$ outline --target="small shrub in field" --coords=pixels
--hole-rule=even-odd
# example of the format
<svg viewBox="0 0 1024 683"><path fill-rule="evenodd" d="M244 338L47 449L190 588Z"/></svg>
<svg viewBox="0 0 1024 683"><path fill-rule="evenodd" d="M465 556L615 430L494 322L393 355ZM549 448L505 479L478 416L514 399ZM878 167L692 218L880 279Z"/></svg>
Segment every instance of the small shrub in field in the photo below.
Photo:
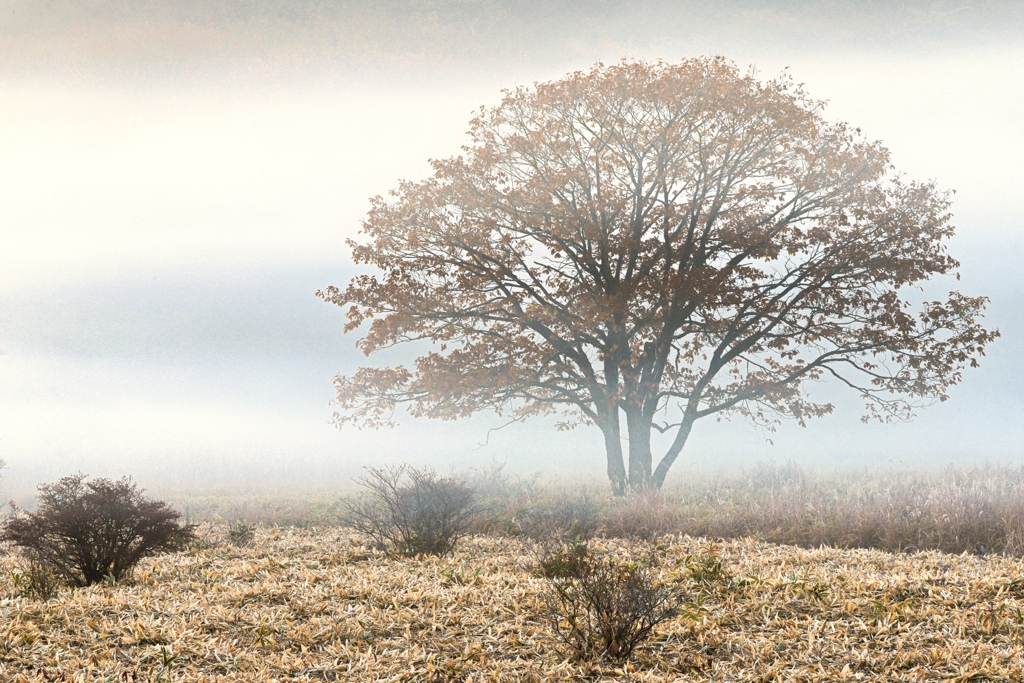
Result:
<svg viewBox="0 0 1024 683"><path fill-rule="evenodd" d="M686 604L676 588L656 584L647 563L621 563L607 557L597 557L584 543L574 543L545 554L540 561L539 573L548 579L551 590L548 605L555 631L577 659L585 660L606 659L617 661L626 660L638 645L647 638L655 627L682 614Z"/></svg>
<svg viewBox="0 0 1024 683"><path fill-rule="evenodd" d="M702 587L711 587L727 584L731 577L729 573L724 567L717 552L713 548L706 553L687 556L684 562L692 580Z"/></svg>
<svg viewBox="0 0 1024 683"><path fill-rule="evenodd" d="M367 468L368 475L356 481L367 490L365 495L349 505L346 517L355 529L371 537L377 546L389 554L409 557L423 554L444 556L451 552L458 541L468 534L474 512L473 505L474 492L462 482L450 477L440 477L431 468L420 469L402 465L382 468Z"/></svg>
<svg viewBox="0 0 1024 683"><path fill-rule="evenodd" d="M177 523L180 515L163 502L151 500L127 477L117 481L100 478L86 482L86 475L79 474L63 478L55 483L39 487L39 506L37 512L24 512L8 519L0 532L0 539L24 550L32 566L44 569L71 586L83 587L108 580L121 581L142 558L161 552L180 549L194 538L193 527Z"/></svg>
<svg viewBox="0 0 1024 683"><path fill-rule="evenodd" d="M573 576L579 571L581 564L591 558L591 552L587 543L583 541L575 541L558 547L553 550L549 549L545 550L538 563L538 570L541 576L548 579L567 579Z"/></svg>
<svg viewBox="0 0 1024 683"><path fill-rule="evenodd" d="M234 545L240 547L246 546L253 540L255 533L255 526L241 522L237 522L229 527L227 534L227 540Z"/></svg>
<svg viewBox="0 0 1024 683"><path fill-rule="evenodd" d="M10 577L16 593L19 597L36 598L46 601L55 596L62 582L60 577L56 575L52 568L41 562L37 556L32 551L26 551L22 558L21 567L12 571Z"/></svg>

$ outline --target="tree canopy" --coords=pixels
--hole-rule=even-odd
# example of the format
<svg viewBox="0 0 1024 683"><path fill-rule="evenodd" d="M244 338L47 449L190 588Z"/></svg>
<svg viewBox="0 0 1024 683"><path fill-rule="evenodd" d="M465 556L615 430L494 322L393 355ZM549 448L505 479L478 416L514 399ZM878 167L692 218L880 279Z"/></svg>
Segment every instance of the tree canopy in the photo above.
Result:
<svg viewBox="0 0 1024 683"><path fill-rule="evenodd" d="M869 418L904 419L923 404L942 399L997 335L979 322L988 299L951 292L945 300L911 304L911 287L959 267L945 247L952 230L949 195L931 182L909 182L891 167L888 151L846 124L826 122L822 105L786 76L763 82L721 58L696 58L676 64L633 62L597 66L556 81L506 91L503 101L473 118L462 156L432 161L434 175L420 182L402 182L389 198L376 197L361 229L367 241L351 242L355 262L374 265L380 274L354 277L345 289L328 287L317 295L348 310L347 331L366 330L358 344L366 354L400 343L426 339L435 345L410 367L365 367L335 378L339 424L388 425L401 404L413 415L454 420L488 408L516 419L556 413L563 428L590 423L602 429L613 490L661 485L699 418L736 413L769 426L782 417L804 421L831 412L833 405L812 401L804 389L809 381L832 379L860 393ZM672 441L654 468L653 430L668 434Z"/></svg>

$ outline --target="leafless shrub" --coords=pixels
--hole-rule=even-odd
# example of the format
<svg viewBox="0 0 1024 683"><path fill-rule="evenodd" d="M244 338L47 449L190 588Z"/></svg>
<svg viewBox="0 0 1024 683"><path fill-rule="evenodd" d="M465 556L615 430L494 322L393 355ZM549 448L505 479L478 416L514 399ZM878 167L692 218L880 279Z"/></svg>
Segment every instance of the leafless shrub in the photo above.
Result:
<svg viewBox="0 0 1024 683"><path fill-rule="evenodd" d="M6 521L0 534L0 539L24 550L31 566L41 567L71 586L88 586L107 580L119 581L126 577L142 558L161 552L180 549L194 538L193 527L177 523L180 514L163 502L147 499L128 476L117 481L100 478L86 482L86 475L79 474L60 479L57 483L39 486L39 506L37 512L22 512Z"/></svg>
<svg viewBox="0 0 1024 683"><path fill-rule="evenodd" d="M419 469L405 465L378 468L366 467L367 475L356 480L366 491L365 495L349 503L345 518L355 529L371 537L377 546L389 554L408 557L423 554L444 556L450 553L458 541L469 533L470 523L475 511L472 506L474 493L468 486L452 477L440 477L430 468Z"/></svg>
<svg viewBox="0 0 1024 683"><path fill-rule="evenodd" d="M673 619L683 613L686 603L676 588L656 583L647 563L620 563L611 558L596 556L585 543L573 543L545 553L539 563L539 573L548 579L550 590L548 609L555 633L569 648L573 656L581 660L606 659L620 661L627 659L638 645L646 639L657 625Z"/></svg>

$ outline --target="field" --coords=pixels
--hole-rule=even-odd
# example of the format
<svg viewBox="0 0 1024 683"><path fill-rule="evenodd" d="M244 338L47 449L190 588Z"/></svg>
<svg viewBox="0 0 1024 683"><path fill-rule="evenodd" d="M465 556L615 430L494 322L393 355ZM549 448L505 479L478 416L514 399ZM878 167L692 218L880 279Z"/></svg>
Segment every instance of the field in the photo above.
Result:
<svg viewBox="0 0 1024 683"><path fill-rule="evenodd" d="M686 614L660 628L626 666L572 662L555 636L545 605L546 580L535 572L535 546L526 539L478 535L465 540L451 558L387 560L347 528L260 527L249 545L239 547L225 539L226 525L201 527L203 541L188 551L145 560L129 582L61 592L47 601L20 595L17 560L11 553L0 558L0 681L25 681L621 681L1024 680L1024 563L1006 554L948 554L936 551L896 554L869 549L807 549L771 544L749 538L716 543L675 534L655 540L594 539L594 549L625 559L654 553L658 579L681 586L691 598ZM698 561L721 562L724 574L707 579L691 569Z"/></svg>

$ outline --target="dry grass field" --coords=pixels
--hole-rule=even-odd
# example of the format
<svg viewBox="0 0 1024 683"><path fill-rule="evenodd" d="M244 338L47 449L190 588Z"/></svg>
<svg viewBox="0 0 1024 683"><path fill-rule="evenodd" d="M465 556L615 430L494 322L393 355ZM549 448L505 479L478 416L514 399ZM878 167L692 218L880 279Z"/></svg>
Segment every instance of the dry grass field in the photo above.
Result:
<svg viewBox="0 0 1024 683"><path fill-rule="evenodd" d="M805 471L793 463L761 463L741 473L682 478L666 486L661 495L613 499L605 481L561 482L511 476L499 466L464 473L484 509L475 522L474 531L491 535L521 534L546 537L546 526L560 526L572 520L590 519L600 536L627 538L652 538L668 534L730 539L752 537L771 542L804 547L873 548L897 552L939 549L951 554L989 552L1024 557L1024 466L991 466L966 469L951 467L938 470L888 469L836 472ZM321 527L337 525L343 517L344 496L359 491L354 487L340 492L264 491L250 494L222 492L201 497L182 492L160 495L184 511L190 521L279 526Z"/></svg>
<svg viewBox="0 0 1024 683"><path fill-rule="evenodd" d="M48 601L20 596L15 555L0 557L0 680L13 682L74 681L623 681L1024 680L1024 562L1004 555L890 554L876 550L803 549L745 540L718 543L672 535L653 542L594 539L593 548L624 559L655 553L657 578L680 585L692 598L685 615L661 627L626 666L572 662L553 633L545 607L546 580L534 571L535 550L528 540L477 536L464 541L450 558L387 560L347 528L260 528L250 544L240 548L224 540L225 528L203 526L204 541L188 551L145 560L129 582L62 592ZM720 557L726 576L701 582L691 569L695 558Z"/></svg>

